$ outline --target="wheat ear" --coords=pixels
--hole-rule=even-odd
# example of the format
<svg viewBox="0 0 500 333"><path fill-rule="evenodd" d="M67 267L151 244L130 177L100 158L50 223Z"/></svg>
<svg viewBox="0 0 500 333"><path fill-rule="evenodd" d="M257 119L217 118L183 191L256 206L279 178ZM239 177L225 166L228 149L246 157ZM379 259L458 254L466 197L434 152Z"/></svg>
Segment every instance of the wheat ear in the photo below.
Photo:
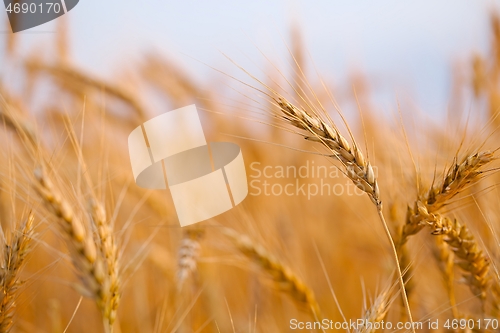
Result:
<svg viewBox="0 0 500 333"><path fill-rule="evenodd" d="M357 325L354 333L373 333L377 331L377 324L381 322L387 315L390 306L394 300L393 295L392 288L387 288L379 294L375 299L370 307L364 311L363 321L363 325Z"/></svg>
<svg viewBox="0 0 500 333"><path fill-rule="evenodd" d="M425 217L420 214L419 207L424 207L426 212L431 213L436 213L467 186L478 181L483 173L482 168L495 159L493 153L486 151L473 154L467 156L460 162L455 161L452 166L448 169L440 183L431 187L426 194L420 195L412 207L408 207L406 221L402 231L399 245L402 246L407 242L408 238L422 230L425 226Z"/></svg>
<svg viewBox="0 0 500 333"><path fill-rule="evenodd" d="M104 305L103 304L104 318L108 319L110 324L112 325L116 318L116 314L119 304L121 295L120 291L121 283L120 279L119 260L117 248L114 235L105 210L98 200L93 199L90 203L90 207L92 218L96 227L99 240L99 250L104 261L105 270L108 278L107 293L109 294Z"/></svg>
<svg viewBox="0 0 500 333"><path fill-rule="evenodd" d="M378 206L381 205L379 189L373 168L368 161L364 158L363 154L354 142L352 146L335 128L328 124L315 114L310 114L303 109L299 108L288 102L283 97L276 100L283 114L282 118L289 123L298 128L308 132L313 136L303 135L307 140L320 142L333 152L333 156L337 159L345 166L346 174L360 190L368 194L373 203Z"/></svg>
<svg viewBox="0 0 500 333"><path fill-rule="evenodd" d="M10 332L13 324L13 311L15 307L16 293L22 282L19 280L18 275L24 263L30 248L31 240L33 236L33 224L34 218L31 213L21 226L13 232L10 241L6 242L3 253L3 260L0 275L1 290L0 297L0 332L5 333Z"/></svg>
<svg viewBox="0 0 500 333"><path fill-rule="evenodd" d="M178 250L178 260L177 264L178 268L177 275L177 284L178 290L181 290L184 283L187 278L191 275L196 272L198 259L200 252L200 245L199 240L203 235L203 230L198 228L189 228L184 231L183 239L181 240L181 244Z"/></svg>
<svg viewBox="0 0 500 333"><path fill-rule="evenodd" d="M391 246L393 257L395 261L402 297L409 319L412 324L412 331L415 333L413 326L413 320L403 278L396 246L385 219L382 211L383 207L380 197L380 192L376 177L372 166L365 158L355 142L351 144L340 133L334 126L327 123L323 120L315 112L307 112L305 109L297 107L290 103L280 96L274 100L279 106L282 113L281 118L292 125L302 130L306 131L309 135L302 134L307 140L319 142L333 153L332 156L341 162L345 168L345 174L358 188L367 194L377 209L378 215Z"/></svg>
<svg viewBox="0 0 500 333"><path fill-rule="evenodd" d="M79 216L75 214L70 204L64 198L46 174L40 167L35 170L35 177L36 181L35 188L39 194L48 210L56 217L66 237L69 250L71 252L73 264L80 279L83 285L81 292L85 295L94 298L103 316L105 332L112 332L112 328L111 319L107 313L108 291L109 279L105 272L104 266L102 260L98 255L97 248L91 233L88 232L89 226L86 226Z"/></svg>
<svg viewBox="0 0 500 333"><path fill-rule="evenodd" d="M430 188L428 192L418 198L412 207L408 207L406 219L398 245L398 249L403 248L409 237L419 232L426 226L431 226L434 235L445 235L444 239L451 247L456 256L463 261L459 264L462 269L466 268L467 281L473 293L479 296L484 306L484 289L486 281L481 270L488 270L483 252L478 252L475 240L466 227L441 216L436 213L445 206L467 186L478 181L483 173L482 168L495 159L493 153L486 151L468 155L459 162L455 160L451 167L447 169L441 181ZM454 262L447 261L444 265L452 265ZM450 295L450 301L454 301L454 296ZM467 237L467 239L457 238L457 236ZM471 251L475 254L463 254ZM473 264L473 266L467 268L467 264ZM452 230L455 226L459 230ZM471 268L478 264L478 268ZM460 234L463 227L464 233Z"/></svg>
<svg viewBox="0 0 500 333"><path fill-rule="evenodd" d="M425 220L432 230L432 235L444 235L443 239L450 247L457 259L457 265L465 272L464 277L466 282L474 295L480 299L484 307L484 303L487 293L489 278L488 280L489 262L484 253L479 248L477 242L466 226L455 219L453 220L449 218L441 216L437 214L428 214L422 206L419 213L426 216Z"/></svg>
<svg viewBox="0 0 500 333"><path fill-rule="evenodd" d="M233 230L228 228L224 228L223 233L230 238L240 252L255 262L270 275L282 291L287 292L289 296L299 304L306 305L316 319L320 317L320 308L315 298L313 291L288 267L283 264L268 252L260 245L252 241L248 236L240 234Z"/></svg>

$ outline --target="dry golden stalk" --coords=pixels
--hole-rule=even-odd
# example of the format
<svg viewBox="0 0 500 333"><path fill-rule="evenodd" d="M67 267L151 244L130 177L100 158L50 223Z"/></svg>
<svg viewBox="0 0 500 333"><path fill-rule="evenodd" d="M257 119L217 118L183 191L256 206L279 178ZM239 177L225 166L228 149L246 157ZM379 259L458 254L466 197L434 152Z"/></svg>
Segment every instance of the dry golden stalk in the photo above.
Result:
<svg viewBox="0 0 500 333"><path fill-rule="evenodd" d="M186 229L178 251L178 267L177 276L178 290L181 290L183 284L188 277L192 274L196 272L197 267L197 263L200 251L200 247L199 240L203 235L203 230L198 228L190 228Z"/></svg>
<svg viewBox="0 0 500 333"><path fill-rule="evenodd" d="M393 257L395 261L402 297L409 319L413 326L413 320L403 278L396 246L382 212L383 208L376 176L371 164L364 157L356 142L349 143L334 126L327 123L314 111L308 112L304 109L296 107L280 95L274 100L279 106L282 113L281 118L292 125L311 134L312 136L303 134L306 140L319 142L333 153L332 156L342 163L345 168L345 173L350 180L361 190L367 194L377 209L378 215L391 246ZM415 329L411 330L415 333Z"/></svg>
<svg viewBox="0 0 500 333"><path fill-rule="evenodd" d="M354 332L357 333L373 333L379 331L377 324L381 323L387 315L389 308L393 301L392 293L391 288L387 288L387 289L380 293L373 302L370 308L366 309L363 318L363 324L361 327L357 326Z"/></svg>
<svg viewBox="0 0 500 333"><path fill-rule="evenodd" d="M423 207L427 213L436 213L467 186L479 180L483 172L481 168L495 159L493 152L485 151L466 156L459 164L456 160L445 174L443 179L437 186L432 186L427 194L421 195L415 203L413 207L408 207L406 222L403 228L399 244L400 246L406 243L409 237L417 233L425 227L425 220L426 216L421 215L420 210Z"/></svg>
<svg viewBox="0 0 500 333"><path fill-rule="evenodd" d="M403 274L403 279L405 287L406 294L409 300L414 290L414 280L412 279L413 273L413 268L411 256L410 252L406 246L400 246L397 250L398 255L399 259L399 263L400 269ZM389 220L391 224L397 226L401 219L398 213L397 205L393 201L389 206ZM400 321L405 323L408 319L406 309L402 306L400 316ZM401 234L397 229L396 234L399 235ZM400 301L404 302L403 297Z"/></svg>
<svg viewBox="0 0 500 333"><path fill-rule="evenodd" d="M403 246L398 249L399 263L400 269L403 274L405 289L408 299L410 298L414 290L414 283L412 279L413 273L413 268L411 261L411 257L407 247ZM408 320L406 309L402 306L400 316L400 321L404 322ZM400 299L404 302L404 299Z"/></svg>
<svg viewBox="0 0 500 333"><path fill-rule="evenodd" d="M224 228L223 233L230 238L242 254L255 262L267 272L271 275L273 279L282 291L287 292L289 296L299 304L307 306L315 318L320 318L320 309L313 292L298 276L296 276L290 268L282 264L259 244L254 243L248 236L240 234L233 230L228 228Z"/></svg>
<svg viewBox="0 0 500 333"><path fill-rule="evenodd" d="M64 233L67 237L67 243L73 259L73 264L80 279L83 285L83 290L80 290L84 295L93 298L96 302L102 314L106 331L111 333L112 329L112 320L111 313L107 313L107 306L109 299L109 290L110 278L106 274L102 260L98 255L96 245L91 233L88 231L89 227L73 210L70 203L64 199L61 193L54 185L47 175L41 168L36 168L35 173L36 183L34 187L42 199L49 211L57 218Z"/></svg>
<svg viewBox="0 0 500 333"><path fill-rule="evenodd" d="M1 290L0 297L0 332L5 333L10 331L13 323L12 318L15 305L16 292L22 283L17 277L25 261L27 253L29 252L30 243L33 236L33 224L34 218L31 213L23 224L16 230L12 233L11 240L6 243L3 252L3 260L0 275Z"/></svg>
<svg viewBox="0 0 500 333"><path fill-rule="evenodd" d="M400 257L400 265L401 269L404 273L404 278L406 290L408 295L413 291L414 285L414 284L411 279L412 275L412 267L410 253L409 253L407 248L403 247L399 253Z"/></svg>
<svg viewBox="0 0 500 333"><path fill-rule="evenodd" d="M120 290L121 283L120 282L119 261L117 248L112 229L103 206L96 200L92 200L90 205L93 221L97 229L97 233L99 240L99 250L103 258L105 258L105 269L109 282L108 289L109 287L109 296L104 307L104 317L109 319L111 325L113 324L116 318L116 314L119 304L121 295Z"/></svg>

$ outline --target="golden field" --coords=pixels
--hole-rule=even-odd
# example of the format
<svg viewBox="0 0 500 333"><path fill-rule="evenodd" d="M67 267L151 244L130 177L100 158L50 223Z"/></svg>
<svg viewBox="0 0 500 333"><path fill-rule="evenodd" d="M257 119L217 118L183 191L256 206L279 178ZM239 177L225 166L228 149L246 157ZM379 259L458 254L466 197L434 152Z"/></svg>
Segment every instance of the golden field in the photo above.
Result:
<svg viewBox="0 0 500 333"><path fill-rule="evenodd" d="M500 19L492 17L491 51L488 57L471 56L468 66L458 69L444 124L415 109L395 107L394 113L381 111L370 98L370 83L358 73L337 96L312 70L296 31L291 34L289 63L271 68L261 80L242 70L244 83L221 73L221 82L235 90L226 97L219 84L201 86L168 58L152 53L110 80L82 71L72 63L63 22L49 49L55 56L46 57L34 50L29 57L19 58L17 35L4 35L7 63L17 82L0 77L0 142L0 216L3 246L1 278L0 332L292 332L299 323L329 322L334 328L319 327L302 331L408 332L412 329L356 327L335 329L335 323L364 319L372 323L410 323L423 323L418 332L495 332L500 310L500 196L498 168L500 89ZM237 143L243 152L249 184L249 196L234 209L209 220L181 229L168 191L142 189L133 182L126 138L133 129L157 114L190 104L197 105L208 141L229 141ZM480 107L470 111L463 95L472 89ZM342 117L338 104L354 104L359 111ZM404 279L405 294L400 291Z"/></svg>

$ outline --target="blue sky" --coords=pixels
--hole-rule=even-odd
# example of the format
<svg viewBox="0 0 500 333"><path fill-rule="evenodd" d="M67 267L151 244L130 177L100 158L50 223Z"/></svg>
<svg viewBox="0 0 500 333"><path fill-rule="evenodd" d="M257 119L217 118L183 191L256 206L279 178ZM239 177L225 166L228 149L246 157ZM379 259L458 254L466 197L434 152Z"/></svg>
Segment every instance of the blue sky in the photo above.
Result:
<svg viewBox="0 0 500 333"><path fill-rule="evenodd" d="M396 94L411 95L419 106L432 112L446 107L453 63L467 62L473 52L485 53L489 45L489 17L492 8L500 8L499 1L485 0L407 0L293 1L277 0L231 1L227 0L195 1L82 0L69 14L73 60L80 66L102 76L109 76L124 66L131 68L147 51L154 50L164 53L181 62L199 82L210 82L218 75L207 67L188 58L186 54L211 65L230 71L230 66L219 51L226 52L244 65L252 66L251 62L265 63L257 51L256 46L275 59L286 59L287 53L282 43L287 40L291 22L299 22L307 48L324 77L340 84L356 69L361 69L374 84L375 93L382 104L395 102ZM21 34L23 50L28 50L51 41L55 23L51 22ZM6 27L6 15L4 11L0 16L2 29ZM0 74L7 70L0 65ZM0 51L5 46L1 42Z"/></svg>

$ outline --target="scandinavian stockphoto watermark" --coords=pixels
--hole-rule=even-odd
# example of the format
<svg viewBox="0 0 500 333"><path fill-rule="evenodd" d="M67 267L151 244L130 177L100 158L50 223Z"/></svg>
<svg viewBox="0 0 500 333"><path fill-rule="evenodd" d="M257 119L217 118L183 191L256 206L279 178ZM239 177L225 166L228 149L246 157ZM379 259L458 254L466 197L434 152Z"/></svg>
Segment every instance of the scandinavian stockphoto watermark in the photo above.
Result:
<svg viewBox="0 0 500 333"><path fill-rule="evenodd" d="M168 112L147 121L132 131L128 139L129 152L134 178L138 186L151 189L164 189L169 188L181 226L185 226L206 220L229 210L244 200L248 193L248 187L246 173L242 153L240 147L234 143L224 142L213 142L207 144L199 116L195 105L191 105Z"/></svg>
<svg viewBox="0 0 500 333"><path fill-rule="evenodd" d="M260 162L251 162L250 167L249 183L250 189L249 194L252 196L300 196L310 200L317 196L363 196L365 193L355 186L354 183L344 176L342 171L337 167L333 165L322 165L318 164L313 160L307 160L299 165L265 165ZM377 170L374 166L374 173L377 174Z"/></svg>
<svg viewBox="0 0 500 333"><path fill-rule="evenodd" d="M78 4L79 0L4 0L4 4L12 31L14 33L26 30L43 24L53 20L65 14L72 9Z"/></svg>

